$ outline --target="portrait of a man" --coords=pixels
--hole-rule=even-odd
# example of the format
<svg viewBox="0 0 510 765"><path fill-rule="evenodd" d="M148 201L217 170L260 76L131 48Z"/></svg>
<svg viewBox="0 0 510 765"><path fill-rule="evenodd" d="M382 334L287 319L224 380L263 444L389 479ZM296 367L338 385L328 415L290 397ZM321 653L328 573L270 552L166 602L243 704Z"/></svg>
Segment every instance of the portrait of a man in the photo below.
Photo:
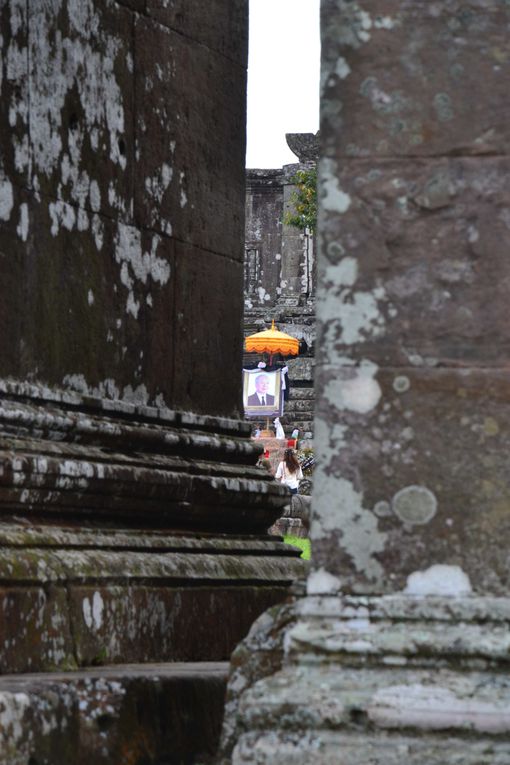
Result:
<svg viewBox="0 0 510 765"><path fill-rule="evenodd" d="M255 378L255 392L248 397L247 402L248 406L273 406L275 402L275 396L269 393L270 387L270 380L268 375L264 373L260 373Z"/></svg>
<svg viewBox="0 0 510 765"><path fill-rule="evenodd" d="M280 370L266 371L259 369L255 370L243 370L243 403L246 417L275 416L282 413L280 410L282 401L281 388L281 375Z"/></svg>

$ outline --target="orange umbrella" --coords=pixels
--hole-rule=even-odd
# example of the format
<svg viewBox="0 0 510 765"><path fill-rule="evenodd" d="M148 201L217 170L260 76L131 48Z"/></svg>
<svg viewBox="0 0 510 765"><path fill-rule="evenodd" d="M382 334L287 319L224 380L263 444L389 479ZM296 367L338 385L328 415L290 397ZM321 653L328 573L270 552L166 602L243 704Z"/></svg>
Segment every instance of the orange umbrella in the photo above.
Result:
<svg viewBox="0 0 510 765"><path fill-rule="evenodd" d="M271 329L262 331L246 337L245 342L245 348L247 352L267 353L272 354L279 353L283 355L297 355L299 351L299 343L298 339L275 329L275 323L273 319Z"/></svg>

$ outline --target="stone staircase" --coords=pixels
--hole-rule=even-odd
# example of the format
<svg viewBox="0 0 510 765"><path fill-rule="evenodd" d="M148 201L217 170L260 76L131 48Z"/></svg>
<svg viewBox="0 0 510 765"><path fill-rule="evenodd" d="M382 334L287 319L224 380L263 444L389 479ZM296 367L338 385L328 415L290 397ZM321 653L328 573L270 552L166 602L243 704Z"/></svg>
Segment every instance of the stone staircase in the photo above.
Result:
<svg viewBox="0 0 510 765"><path fill-rule="evenodd" d="M315 402L314 385L314 365L315 361L313 357L304 355L288 361L290 384L289 400L285 404L285 413L286 429L291 432L295 428L300 429L299 437L301 445L306 445L302 442L310 441L313 437L313 419Z"/></svg>
<svg viewBox="0 0 510 765"><path fill-rule="evenodd" d="M293 385L290 391L289 399L286 403L285 408L285 418L287 425L287 430L292 431L293 428L298 428L300 432L299 437L301 441L313 439L313 425L314 405L315 399L313 387L300 387Z"/></svg>

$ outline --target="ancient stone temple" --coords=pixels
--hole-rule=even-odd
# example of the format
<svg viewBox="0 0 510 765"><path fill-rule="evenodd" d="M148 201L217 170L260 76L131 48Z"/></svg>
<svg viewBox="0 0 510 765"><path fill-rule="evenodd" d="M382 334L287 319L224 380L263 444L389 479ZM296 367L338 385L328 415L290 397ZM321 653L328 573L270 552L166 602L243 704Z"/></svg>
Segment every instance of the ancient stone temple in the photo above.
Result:
<svg viewBox="0 0 510 765"><path fill-rule="evenodd" d="M260 612L282 599L303 566L293 551L265 534L287 501L280 488L254 465L258 454L241 419L240 389L244 214L244 142L247 23L247 1L214 0L205 12L200 0L168 3L161 0L30 0L1 2L0 341L0 761L4 765L38 765L188 762L214 752L219 731L226 671L225 661Z"/></svg>
<svg viewBox="0 0 510 765"><path fill-rule="evenodd" d="M315 307L316 275L315 236L307 229L301 230L286 223L285 215L294 208L296 172L316 167L318 156L318 136L311 134L290 134L286 135L288 145L299 161L279 169L247 169L246 174L246 205L244 283L244 334L248 335L270 327L274 318L280 330L300 339L300 357L285 359L289 366L290 396L285 408L287 431L299 428L301 439L310 439L313 433L313 378L315 343ZM246 355L246 363L253 362L253 356Z"/></svg>
<svg viewBox="0 0 510 765"><path fill-rule="evenodd" d="M261 619L234 655L223 749L224 760L239 764L345 765L508 765L510 761L509 594L508 539L510 513L508 436L510 384L507 353L510 341L509 296L510 198L508 104L510 6L498 0L364 1L322 0L322 105L321 126L318 318L315 439L319 459L313 496L312 565L305 596Z"/></svg>

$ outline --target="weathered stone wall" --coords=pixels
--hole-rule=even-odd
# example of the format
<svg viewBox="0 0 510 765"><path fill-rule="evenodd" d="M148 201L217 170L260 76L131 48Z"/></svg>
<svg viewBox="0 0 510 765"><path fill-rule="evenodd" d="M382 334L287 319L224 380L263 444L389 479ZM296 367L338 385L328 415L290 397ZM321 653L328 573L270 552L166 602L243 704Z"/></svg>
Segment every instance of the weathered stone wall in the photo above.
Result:
<svg viewBox="0 0 510 765"><path fill-rule="evenodd" d="M264 330L274 318L280 330L299 338L302 342L300 359L287 359L292 386L290 398L285 407L288 433L295 427L300 428L301 438L311 438L313 431L313 372L315 345L315 301L316 277L315 235L284 223L284 215L294 207L292 197L296 189L292 179L298 171L310 168L316 164L318 152L317 137L312 134L287 134L288 145L298 156L299 162L279 169L247 169L246 174L246 213L244 279L244 336ZM252 354L245 354L245 362L250 363L259 358Z"/></svg>
<svg viewBox="0 0 510 765"><path fill-rule="evenodd" d="M213 369L240 367L239 315L242 296L243 176L246 63L246 2L215 2L209 6L206 24L202 3L129 2L70 0L45 3L11 0L0 5L2 33L0 212L0 320L0 375L131 401L231 415L241 411L236 378L211 374Z"/></svg>
<svg viewBox="0 0 510 765"><path fill-rule="evenodd" d="M280 169L247 169L246 174L246 210L245 247L247 255L245 259L245 309L246 313L260 309L273 310L293 306L305 307L315 296L315 258L313 234L288 225L284 221L285 214L294 209L292 197L296 189L293 179L297 172L315 167L318 156L318 137L312 134L287 134L286 138L289 146L299 159L298 163L287 165ZM310 346L315 335L307 337L302 334Z"/></svg>

